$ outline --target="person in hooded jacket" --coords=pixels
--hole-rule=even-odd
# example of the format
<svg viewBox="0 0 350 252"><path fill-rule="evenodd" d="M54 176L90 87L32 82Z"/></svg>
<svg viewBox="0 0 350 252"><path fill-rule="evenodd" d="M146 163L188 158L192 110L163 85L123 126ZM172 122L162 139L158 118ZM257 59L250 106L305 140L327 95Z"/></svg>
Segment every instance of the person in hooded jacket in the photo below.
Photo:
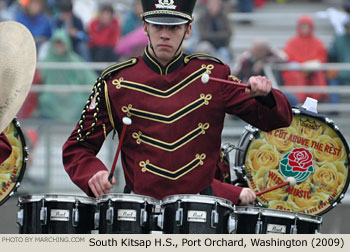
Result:
<svg viewBox="0 0 350 252"><path fill-rule="evenodd" d="M81 113L81 109L84 105L86 101L86 95L83 93L49 93L47 92L40 95L39 99L39 103L41 115L47 118L57 120L68 123L73 122L79 118ZM97 78L97 74L93 70L72 69L68 70L48 69L44 69L42 72L43 83L46 85L53 85L57 84L68 85L82 85L90 83ZM84 59L74 52L69 36L63 29L59 29L54 34L51 39L48 53L46 57L43 61L46 62L83 62Z"/></svg>
<svg viewBox="0 0 350 252"><path fill-rule="evenodd" d="M322 41L314 35L314 28L315 30L314 22L310 17L305 15L299 18L297 25L297 34L286 42L284 49L289 58L287 62L291 63L302 64L306 66L313 66L317 68L317 64L327 62L327 50ZM316 70L312 71L285 71L281 73L284 81L284 86L327 86L326 74L323 71ZM303 103L307 96L321 101L327 97L323 94L315 93L296 93L299 103Z"/></svg>

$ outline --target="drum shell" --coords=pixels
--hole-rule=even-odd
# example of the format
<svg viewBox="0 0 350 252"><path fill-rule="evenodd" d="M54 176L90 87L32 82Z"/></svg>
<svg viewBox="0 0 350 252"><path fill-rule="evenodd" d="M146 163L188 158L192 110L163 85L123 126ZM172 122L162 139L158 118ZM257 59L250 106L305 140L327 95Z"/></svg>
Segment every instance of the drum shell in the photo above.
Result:
<svg viewBox="0 0 350 252"><path fill-rule="evenodd" d="M19 233L24 234L90 234L94 228L94 219L96 208L95 204L80 203L59 201L47 201L44 199L43 201L31 202L25 202L19 203L20 208L23 212L23 221L22 225L19 225ZM54 220L53 216L51 216L51 210L55 211L59 210L69 212L69 216L67 220L61 221ZM46 224L43 224L40 218L42 206L46 208L47 215ZM75 224L73 224L73 213L74 209L78 209L79 221Z"/></svg>
<svg viewBox="0 0 350 252"><path fill-rule="evenodd" d="M246 213L243 206L239 212L235 210L234 214L236 221L236 234L253 234L257 233L263 234L274 233L293 234L291 233L302 234L312 234L319 233L321 226L322 222L322 218L318 216L313 216L304 214L287 212L286 211L254 208L255 212L256 213L252 213L248 207ZM261 228L259 232L256 229L258 221L261 221Z"/></svg>
<svg viewBox="0 0 350 252"><path fill-rule="evenodd" d="M112 194L106 197L103 200L99 199L97 205L98 206L99 220L98 228L100 234L146 234L150 233L151 229L151 220L154 208L158 201L150 197L145 196L135 195ZM127 219L119 218L120 215L118 211L125 212L134 212L132 219ZM109 208L112 208L114 213L112 224L107 219L107 212ZM145 220L142 220L142 212L144 212Z"/></svg>
<svg viewBox="0 0 350 252"><path fill-rule="evenodd" d="M163 232L167 234L227 234L228 230L227 225L229 216L233 211L232 207L224 206L218 204L206 203L205 200L202 202L191 202L190 200L182 201L180 200L175 202L169 203L163 203L162 207L163 211ZM197 211L201 213L205 212L206 216L205 221L199 222L189 221L189 211ZM183 216L183 221L182 225L178 225L176 219L176 213L179 208L183 209L182 210ZM215 209L218 214L218 222L213 228L212 223L212 213Z"/></svg>

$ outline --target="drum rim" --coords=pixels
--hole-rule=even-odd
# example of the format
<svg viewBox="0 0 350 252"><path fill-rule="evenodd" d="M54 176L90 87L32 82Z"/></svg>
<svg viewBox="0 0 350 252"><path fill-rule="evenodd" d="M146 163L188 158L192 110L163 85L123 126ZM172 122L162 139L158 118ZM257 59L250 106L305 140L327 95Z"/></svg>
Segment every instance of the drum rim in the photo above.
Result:
<svg viewBox="0 0 350 252"><path fill-rule="evenodd" d="M211 203L209 204L217 203L222 206L229 208L233 210L233 204L231 201L224 198L213 196L207 195L187 194L177 194L175 195L171 195L167 196L162 199L162 205L170 204L175 203L180 200L182 201L180 202L200 203ZM207 202L204 201L206 198Z"/></svg>
<svg viewBox="0 0 350 252"><path fill-rule="evenodd" d="M262 212L262 216L275 217L281 217L291 219L296 219L296 212L286 211L276 209L272 209L264 208L264 211Z"/></svg>
<svg viewBox="0 0 350 252"><path fill-rule="evenodd" d="M243 211L246 213L250 215L255 215L259 214L259 207L255 207L243 206L236 206L235 204L234 209L234 213L243 213L242 209L244 209L247 211ZM252 211L252 210L256 210L257 211Z"/></svg>
<svg viewBox="0 0 350 252"><path fill-rule="evenodd" d="M299 220L304 221L310 222L318 224L322 224L323 220L322 216L316 215L308 215L310 214L301 213L297 212L296 215L296 216Z"/></svg>
<svg viewBox="0 0 350 252"><path fill-rule="evenodd" d="M295 217L296 213L292 212L275 209L264 208L260 207L240 206L235 206L235 213L242 214L242 213L246 213L250 215L256 215L260 214L261 216L278 217L286 217L289 219L295 219ZM282 214L280 213L286 213L286 216ZM244 209L248 211L244 211L241 209ZM255 210L256 211L251 211L251 210Z"/></svg>
<svg viewBox="0 0 350 252"><path fill-rule="evenodd" d="M26 144L25 137L22 130L21 130L19 121L15 118L11 121L11 123L6 127L9 127L12 123L16 129L22 144L22 149L23 157L21 170L19 174L18 178L14 184L12 190L8 191L6 196L0 201L0 206L5 203L8 199L12 197L15 192L17 191L21 184L26 168L27 161L28 157L28 149Z"/></svg>
<svg viewBox="0 0 350 252"><path fill-rule="evenodd" d="M150 196L143 195L137 194L116 193L115 193L112 193L108 194L104 194L98 197L97 202L98 204L106 202L110 200L113 202L124 202L139 203L143 203L147 202L149 204L155 205L160 204L160 201Z"/></svg>
<svg viewBox="0 0 350 252"><path fill-rule="evenodd" d="M96 205L96 199L92 197L76 195L66 194L27 194L29 195L24 195L20 196L18 200L19 204L25 203L38 202L39 202L43 200L46 202L56 202L69 203L73 203L78 202L82 204L87 204Z"/></svg>
<svg viewBox="0 0 350 252"><path fill-rule="evenodd" d="M338 205L341 201L349 186L350 180L350 162L349 157L350 153L349 146L345 138L338 128L338 126L328 117L321 114L317 114L309 111L303 108L293 107L292 109L293 115L301 115L313 117L326 124L327 126L332 128L336 132L338 136L341 140L344 146L347 156L349 163L348 167L346 167L348 171L348 176L344 185L343 190L339 194L337 198L333 200L329 207L313 216L318 216L322 215L326 213ZM253 129L252 131L246 130L244 131L242 136L239 142L239 147L245 140L245 139L251 135L255 136L254 135L261 130L257 128L249 125ZM246 159L247 149L246 149L243 158L244 161ZM248 148L253 139L249 139ZM235 161L239 158L235 156ZM239 165L244 167L244 164ZM254 131L255 128L258 131ZM277 210L276 208L271 210ZM333 122L334 123L330 123L330 121ZM302 214L302 212L297 212ZM246 176L246 174L243 175Z"/></svg>
<svg viewBox="0 0 350 252"><path fill-rule="evenodd" d="M297 219L302 221L313 222L311 223L321 224L323 220L322 216L317 215L313 215L304 213L287 211L283 210L257 207L241 206L235 206L234 213L240 214L245 213L249 215L257 214L261 213L261 216L276 217L281 217L291 219ZM253 209L257 211L256 212L250 211L248 211ZM241 211L244 209L249 210L247 211Z"/></svg>

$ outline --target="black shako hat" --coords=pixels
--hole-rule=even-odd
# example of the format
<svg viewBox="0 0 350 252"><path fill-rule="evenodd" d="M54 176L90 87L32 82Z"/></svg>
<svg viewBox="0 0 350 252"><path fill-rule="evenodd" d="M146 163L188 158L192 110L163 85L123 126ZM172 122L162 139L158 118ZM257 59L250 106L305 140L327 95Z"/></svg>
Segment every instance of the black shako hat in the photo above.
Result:
<svg viewBox="0 0 350 252"><path fill-rule="evenodd" d="M192 14L197 0L141 0L143 8L143 14L141 14L141 17L145 22L158 25L179 25L188 23L193 21Z"/></svg>

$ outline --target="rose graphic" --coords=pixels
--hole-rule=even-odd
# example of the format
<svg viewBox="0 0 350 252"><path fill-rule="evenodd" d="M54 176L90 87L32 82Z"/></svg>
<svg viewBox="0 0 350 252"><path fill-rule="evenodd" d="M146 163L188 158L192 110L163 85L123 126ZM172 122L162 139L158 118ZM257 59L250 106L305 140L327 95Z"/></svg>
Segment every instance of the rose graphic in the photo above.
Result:
<svg viewBox="0 0 350 252"><path fill-rule="evenodd" d="M311 153L308 149L302 148L295 148L290 152L285 154L281 160L280 163L280 171L283 176L287 178L288 177L293 177L295 178L297 183L301 182L305 180L309 177L311 173L314 173L313 161L313 157Z"/></svg>
<svg viewBox="0 0 350 252"><path fill-rule="evenodd" d="M305 172L307 171L309 167L313 165L312 156L311 152L308 150L304 148L295 148L288 156L288 164L291 168L292 166L292 171L297 172Z"/></svg>

